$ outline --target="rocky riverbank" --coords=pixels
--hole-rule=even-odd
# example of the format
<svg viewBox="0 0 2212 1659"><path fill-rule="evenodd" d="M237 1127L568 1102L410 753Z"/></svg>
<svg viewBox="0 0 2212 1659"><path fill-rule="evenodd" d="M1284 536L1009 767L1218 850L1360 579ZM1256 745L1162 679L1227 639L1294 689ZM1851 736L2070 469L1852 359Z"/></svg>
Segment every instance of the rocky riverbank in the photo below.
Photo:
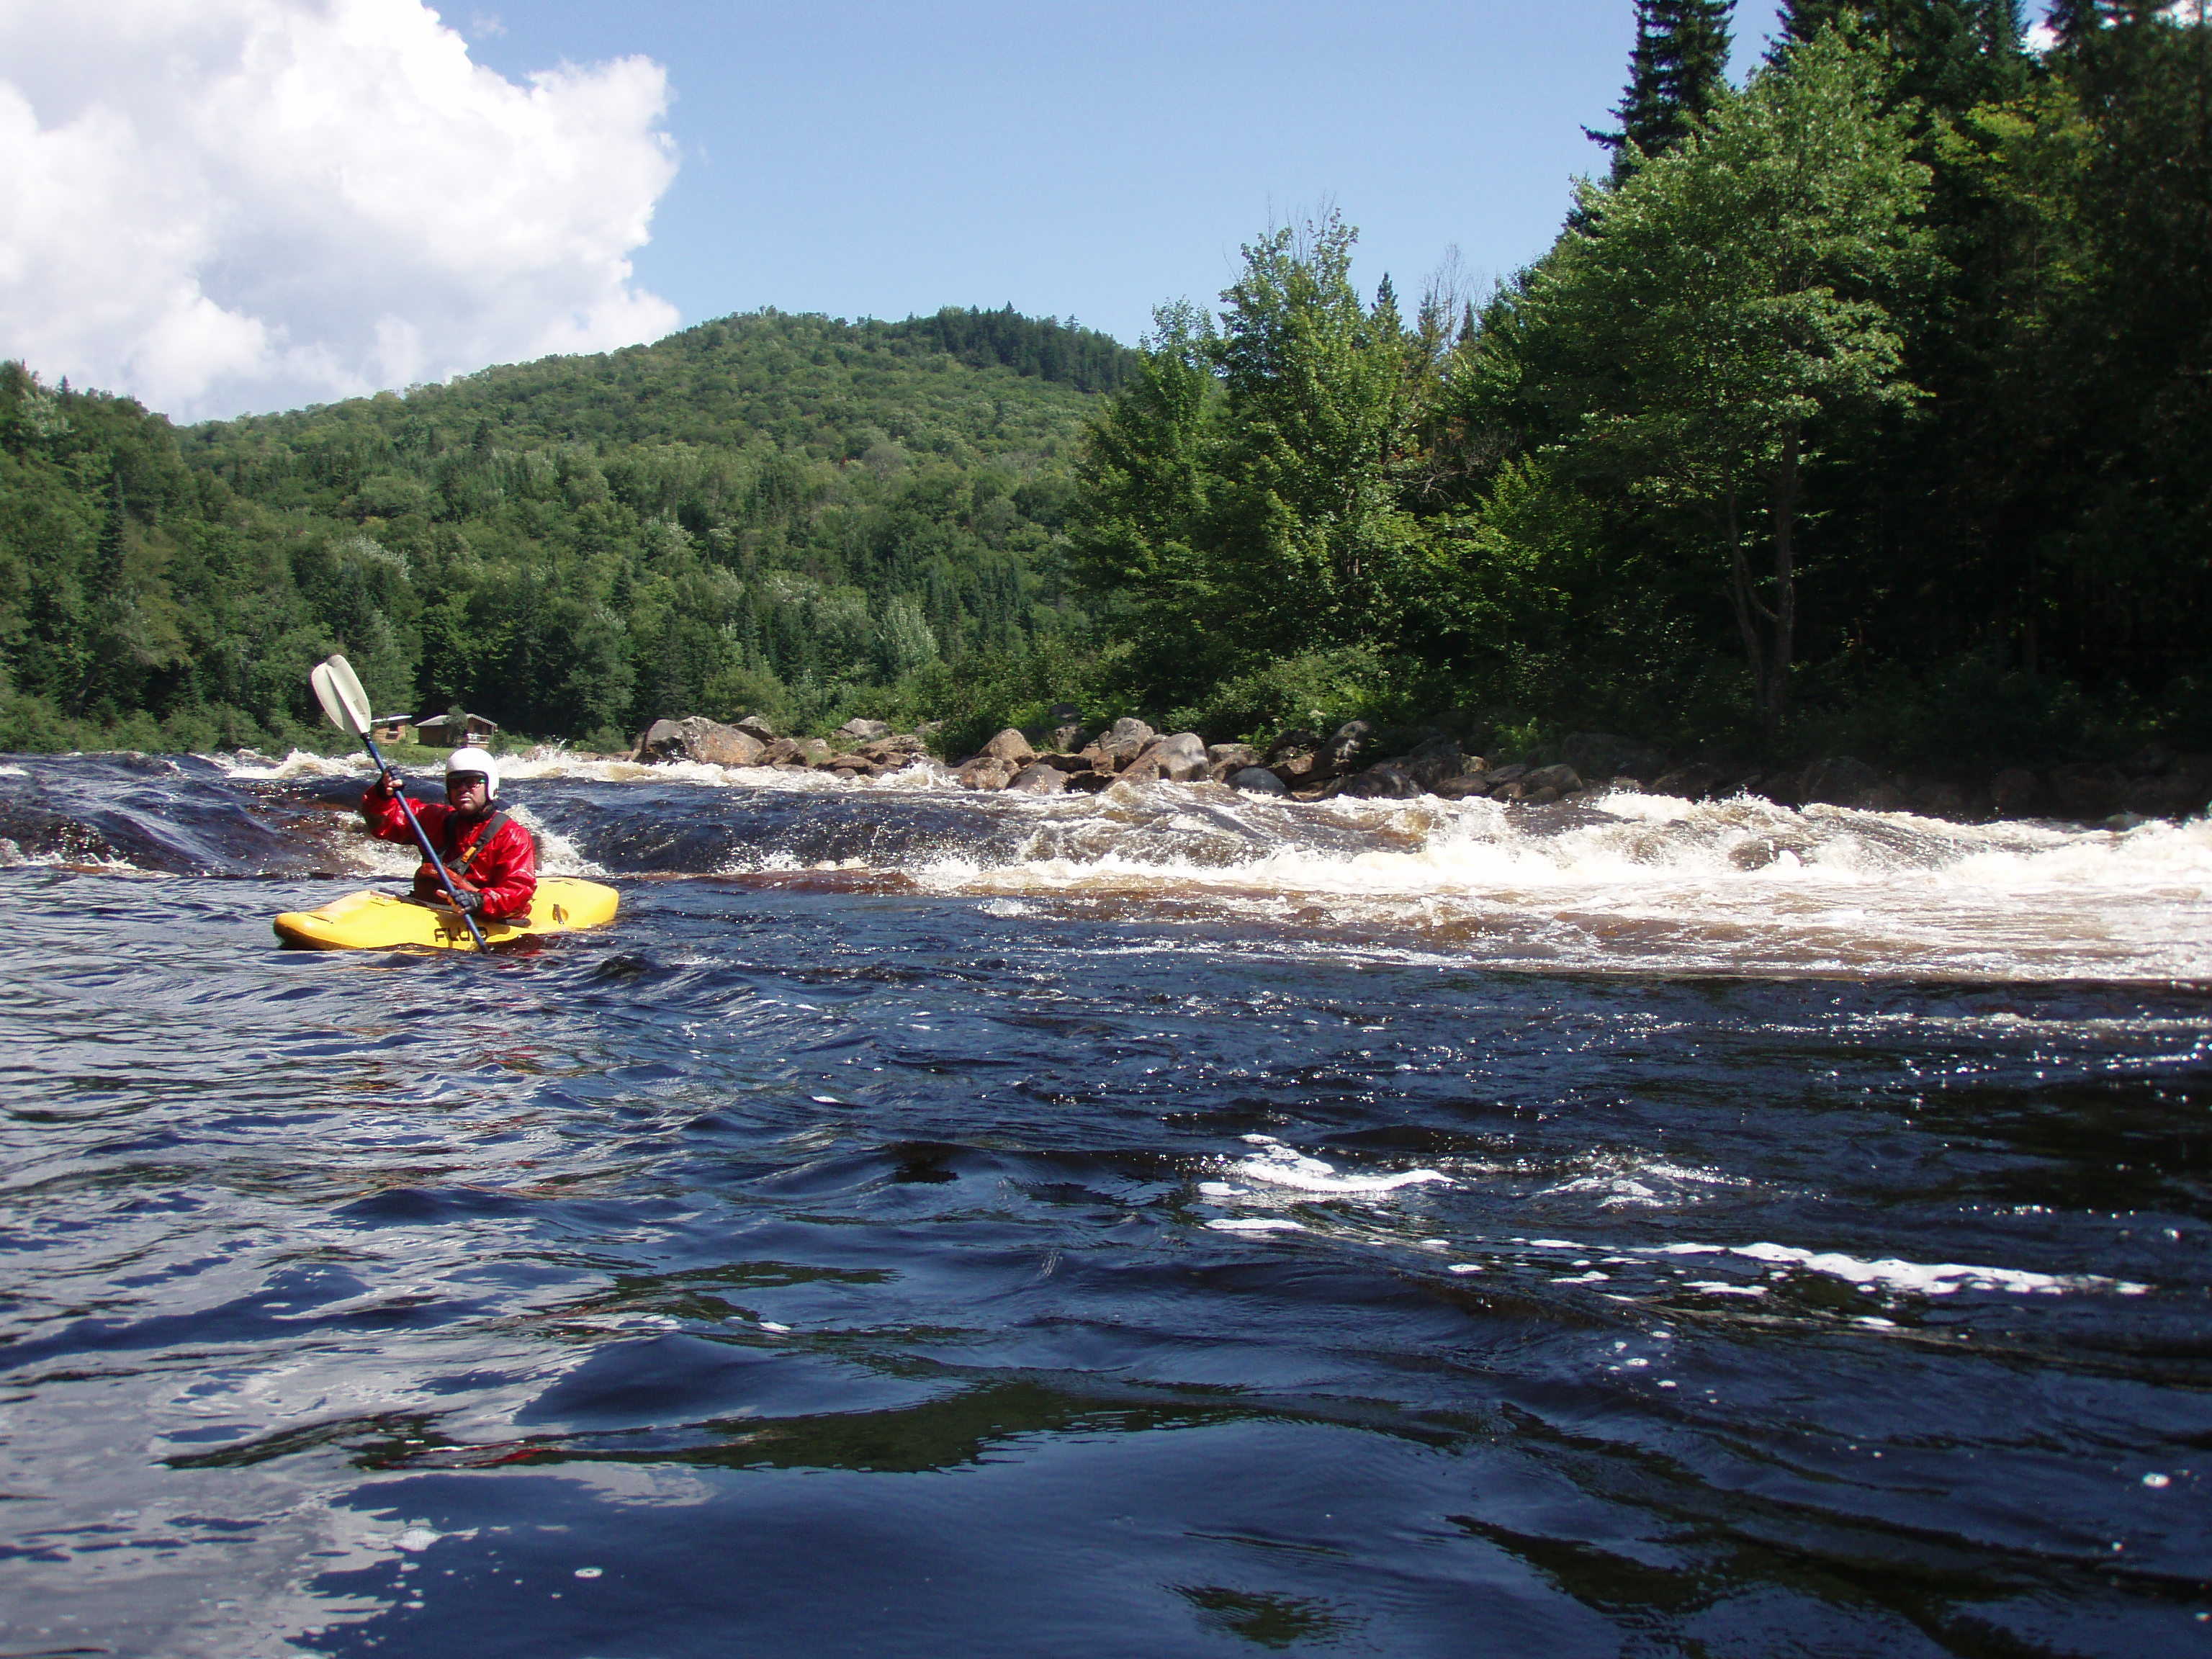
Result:
<svg viewBox="0 0 2212 1659"><path fill-rule="evenodd" d="M2212 757L2148 749L2122 761L2059 763L2042 770L2017 768L1944 777L1887 773L1848 756L1791 768L1762 769L1674 757L1649 744L1613 733L1577 733L1534 758L1493 763L1462 737L1438 728L1390 729L1356 719L1328 732L1287 732L1263 750L1239 743L1208 743L1197 732L1162 733L1133 717L1099 726L1063 705L1050 728L1002 731L950 769L966 789L1044 794L1100 791L1119 781L1218 785L1247 793L1295 799L1479 798L1530 806L1633 791L1698 799L1754 794L1791 807L1819 804L1966 821L2043 817L2122 827L2153 817L2189 817L2212 804ZM880 721L851 720L830 740L780 735L757 716L726 724L696 717L658 721L641 736L632 758L642 763L679 760L826 774L854 780L880 776L932 760L928 732L897 732Z"/></svg>

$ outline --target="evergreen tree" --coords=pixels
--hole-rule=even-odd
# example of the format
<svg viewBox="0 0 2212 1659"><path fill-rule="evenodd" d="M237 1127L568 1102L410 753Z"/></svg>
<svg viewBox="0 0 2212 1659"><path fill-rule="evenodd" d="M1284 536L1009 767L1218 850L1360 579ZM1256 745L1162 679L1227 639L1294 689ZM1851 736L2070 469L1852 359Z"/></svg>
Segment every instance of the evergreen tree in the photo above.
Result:
<svg viewBox="0 0 2212 1659"><path fill-rule="evenodd" d="M1725 88L1734 0L1637 0L1637 41L1632 52L1629 82L1614 114L1621 127L1610 134L1586 131L1590 137L1614 152L1613 179L1617 184L1638 159L1660 155L1679 144L1697 121L1708 116Z"/></svg>
<svg viewBox="0 0 2212 1659"><path fill-rule="evenodd" d="M1788 0L1780 15L1784 30L1776 45L1776 61L1793 46L1807 43L1832 25L1886 44L1899 63L1892 102L1918 99L1938 112L1956 114L1981 101L2016 93L2024 21L2020 0Z"/></svg>
<svg viewBox="0 0 2212 1659"><path fill-rule="evenodd" d="M2046 21L2062 48L2076 49L2094 33L2100 23L2100 15L2106 8L2097 0L2051 0Z"/></svg>
<svg viewBox="0 0 2212 1659"><path fill-rule="evenodd" d="M1905 118L1881 111L1881 61L1832 31L1791 50L1674 151L1637 169L1616 191L1586 190L1587 233L1567 236L1509 299L1478 342L1468 388L1477 415L1535 411L1555 435L1536 453L1555 473L1624 495L1663 517L1685 513L1707 527L1692 544L1725 574L1729 607L1753 676L1759 722L1771 742L1784 718L1796 647L1805 472L1836 423L1916 397L1901 374L1902 342L1888 303L1927 268L1926 235L1914 228L1929 171L1911 160ZM1764 571L1751 553L1765 542Z"/></svg>

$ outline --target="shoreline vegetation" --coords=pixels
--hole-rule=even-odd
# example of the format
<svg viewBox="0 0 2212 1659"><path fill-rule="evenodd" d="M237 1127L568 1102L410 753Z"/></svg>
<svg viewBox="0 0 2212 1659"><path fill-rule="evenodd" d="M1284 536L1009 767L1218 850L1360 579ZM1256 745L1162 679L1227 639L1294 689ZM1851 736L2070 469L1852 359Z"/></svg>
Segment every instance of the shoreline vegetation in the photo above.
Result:
<svg viewBox="0 0 2212 1659"><path fill-rule="evenodd" d="M0 366L0 750L325 749L305 678L322 655L347 653L384 714L469 711L578 751L627 756L664 716L763 731L781 764L860 771L845 757L904 732L976 787L1082 789L1134 773L1211 784L1262 771L1291 794L1438 793L1523 800L1614 785L1973 816L2051 815L2093 823L2203 811L2212 736L2212 32L2197 15L2127 0L2065 0L2033 52L2012 0L1791 0L1775 51L1731 85L1729 0L1637 0L1638 41L1601 175L1582 183L1551 251L1485 295L1446 267L1402 306L1393 281L1354 287L1352 228L1328 215L1259 236L1217 307L1167 304L1139 350L1066 321L957 308L892 324L762 312L708 322L647 347L489 368L445 385L180 429L135 403ZM1099 746L1139 726L1166 744L1147 760Z"/></svg>

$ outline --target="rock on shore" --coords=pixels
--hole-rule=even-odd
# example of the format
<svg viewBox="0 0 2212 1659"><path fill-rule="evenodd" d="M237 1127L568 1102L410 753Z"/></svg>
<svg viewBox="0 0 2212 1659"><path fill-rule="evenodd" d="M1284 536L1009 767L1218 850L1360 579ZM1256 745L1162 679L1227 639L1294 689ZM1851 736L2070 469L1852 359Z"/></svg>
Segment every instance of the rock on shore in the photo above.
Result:
<svg viewBox="0 0 2212 1659"><path fill-rule="evenodd" d="M2148 749L2124 762L2063 762L2039 772L2013 767L1979 781L1888 774L1851 756L1826 757L1799 767L1770 772L1701 760L1675 761L1651 744L1613 733L1574 733L1547 757L1492 765L1447 731L1388 732L1359 719L1327 732L1286 731L1263 754L1245 743L1210 744L1196 732L1162 733L1134 717L1086 726L1072 707L1057 707L1050 727L1002 731L951 768L955 781L969 790L1044 794L1100 791L1119 781L1221 785L1249 796L1296 799L1485 799L1529 807L1633 792L1700 799L1757 794L1783 805L1895 811L1966 821L2044 816L2124 828L2152 817L2193 816L2212 805L2212 757ZM641 763L691 760L724 766L769 766L854 779L878 777L927 758L926 738L857 718L839 730L842 750L817 738L781 737L757 716L726 724L696 716L655 721L640 738L633 757Z"/></svg>

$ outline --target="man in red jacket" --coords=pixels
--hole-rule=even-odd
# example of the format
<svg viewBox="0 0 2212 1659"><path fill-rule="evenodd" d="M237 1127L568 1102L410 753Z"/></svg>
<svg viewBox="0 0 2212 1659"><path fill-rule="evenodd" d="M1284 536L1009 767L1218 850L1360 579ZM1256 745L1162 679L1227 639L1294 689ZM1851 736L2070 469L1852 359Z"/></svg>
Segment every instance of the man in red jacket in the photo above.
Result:
<svg viewBox="0 0 2212 1659"><path fill-rule="evenodd" d="M536 888L536 848L528 830L495 805L500 780L496 761L483 749L468 747L453 751L444 781L448 805L415 802L415 815L452 876L461 907L485 921L526 915ZM392 773L381 773L362 799L362 809L370 831L377 838L411 845L413 842ZM451 904L433 866L427 860L416 871L415 896L426 902Z"/></svg>

